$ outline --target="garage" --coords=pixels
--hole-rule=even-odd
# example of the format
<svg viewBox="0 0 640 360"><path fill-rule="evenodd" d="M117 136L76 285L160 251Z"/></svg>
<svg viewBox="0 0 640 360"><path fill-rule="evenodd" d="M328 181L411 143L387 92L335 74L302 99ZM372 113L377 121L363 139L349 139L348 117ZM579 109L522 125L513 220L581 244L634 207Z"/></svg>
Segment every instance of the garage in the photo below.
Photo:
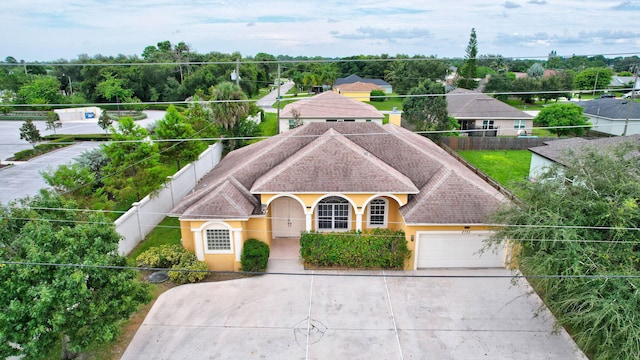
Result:
<svg viewBox="0 0 640 360"><path fill-rule="evenodd" d="M483 240L490 236L490 232L482 231L451 231L447 232L417 232L416 255L416 268L475 268L504 267L506 251L502 248L496 252L490 250L480 254L479 252L484 246Z"/></svg>

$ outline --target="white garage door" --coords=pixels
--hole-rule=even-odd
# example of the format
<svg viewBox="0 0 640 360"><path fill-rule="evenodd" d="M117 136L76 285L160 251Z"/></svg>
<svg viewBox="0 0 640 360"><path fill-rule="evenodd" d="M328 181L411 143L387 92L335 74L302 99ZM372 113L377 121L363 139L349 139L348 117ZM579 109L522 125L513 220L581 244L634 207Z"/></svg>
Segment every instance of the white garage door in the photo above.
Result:
<svg viewBox="0 0 640 360"><path fill-rule="evenodd" d="M491 250L486 251L480 255L479 250L483 249L483 240L490 236L490 232L418 232L417 255L417 268L435 268L466 267L470 268L489 267L505 267L505 249L501 248L496 254Z"/></svg>

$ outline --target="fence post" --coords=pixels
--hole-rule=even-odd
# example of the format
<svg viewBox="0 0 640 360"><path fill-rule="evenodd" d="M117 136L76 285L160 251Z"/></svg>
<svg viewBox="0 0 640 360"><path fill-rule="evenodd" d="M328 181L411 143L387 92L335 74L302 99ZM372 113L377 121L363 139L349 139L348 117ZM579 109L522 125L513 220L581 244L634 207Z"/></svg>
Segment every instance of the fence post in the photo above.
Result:
<svg viewBox="0 0 640 360"><path fill-rule="evenodd" d="M135 202L132 204L132 208L135 208L135 210L137 222L139 233L139 241L143 241L141 240L144 239L142 227L140 219L139 211L139 207L140 203L139 202Z"/></svg>

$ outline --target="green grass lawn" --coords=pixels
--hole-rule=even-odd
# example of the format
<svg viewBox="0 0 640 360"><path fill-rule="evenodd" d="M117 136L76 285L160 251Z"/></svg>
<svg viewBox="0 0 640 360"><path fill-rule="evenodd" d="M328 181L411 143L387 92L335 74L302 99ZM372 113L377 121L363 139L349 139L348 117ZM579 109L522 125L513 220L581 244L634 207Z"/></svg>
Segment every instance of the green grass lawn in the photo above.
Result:
<svg viewBox="0 0 640 360"><path fill-rule="evenodd" d="M396 97L389 97L386 101L380 102L373 101L369 102L365 102L375 107L377 110L382 111L389 111L393 110L393 107L397 107L398 110L402 110L402 105L404 98ZM395 94L391 94L391 96L397 95Z"/></svg>
<svg viewBox="0 0 640 360"><path fill-rule="evenodd" d="M180 224L178 218L170 217L166 217L129 255L128 258L135 266L135 258L143 252L152 247L163 245L169 245L180 244L181 235L180 228Z"/></svg>
<svg viewBox="0 0 640 360"><path fill-rule="evenodd" d="M259 124L259 126L261 130L263 136L273 136L277 134L277 115L278 114L274 113L265 112L265 114L264 121Z"/></svg>
<svg viewBox="0 0 640 360"><path fill-rule="evenodd" d="M528 176L531 159L531 152L527 150L488 150L486 151L472 150L466 151L458 151L458 154L502 185L511 191L515 191L514 183L525 180Z"/></svg>

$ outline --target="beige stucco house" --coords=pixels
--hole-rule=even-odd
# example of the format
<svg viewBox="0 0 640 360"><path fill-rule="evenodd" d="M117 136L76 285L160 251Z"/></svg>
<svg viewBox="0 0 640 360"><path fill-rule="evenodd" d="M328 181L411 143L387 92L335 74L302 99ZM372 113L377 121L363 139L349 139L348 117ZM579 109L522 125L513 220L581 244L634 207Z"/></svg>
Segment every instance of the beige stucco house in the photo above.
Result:
<svg viewBox="0 0 640 360"><path fill-rule="evenodd" d="M491 229L485 218L507 200L503 195L428 139L392 124L323 122L304 125L287 132L231 152L199 182L194 191L177 204L170 214L180 219L183 246L193 252L213 270L239 270L243 243L252 237L270 245L284 238L299 238L301 231L334 231L361 230L380 227L404 231L412 256L404 265L405 269L441 267L500 267L505 265L506 251L503 247L495 252L478 253Z"/></svg>
<svg viewBox="0 0 640 360"><path fill-rule="evenodd" d="M280 114L279 125L279 132L283 133L300 125L305 124L321 122L371 122L382 124L384 115L373 106L336 93L329 91L286 105Z"/></svg>
<svg viewBox="0 0 640 360"><path fill-rule="evenodd" d="M447 107L449 115L456 118L460 124L462 132L466 133L470 136L517 136L521 130L530 133L533 126L533 116L526 113L492 97L482 93L460 88L458 88L446 94L447 102Z"/></svg>

